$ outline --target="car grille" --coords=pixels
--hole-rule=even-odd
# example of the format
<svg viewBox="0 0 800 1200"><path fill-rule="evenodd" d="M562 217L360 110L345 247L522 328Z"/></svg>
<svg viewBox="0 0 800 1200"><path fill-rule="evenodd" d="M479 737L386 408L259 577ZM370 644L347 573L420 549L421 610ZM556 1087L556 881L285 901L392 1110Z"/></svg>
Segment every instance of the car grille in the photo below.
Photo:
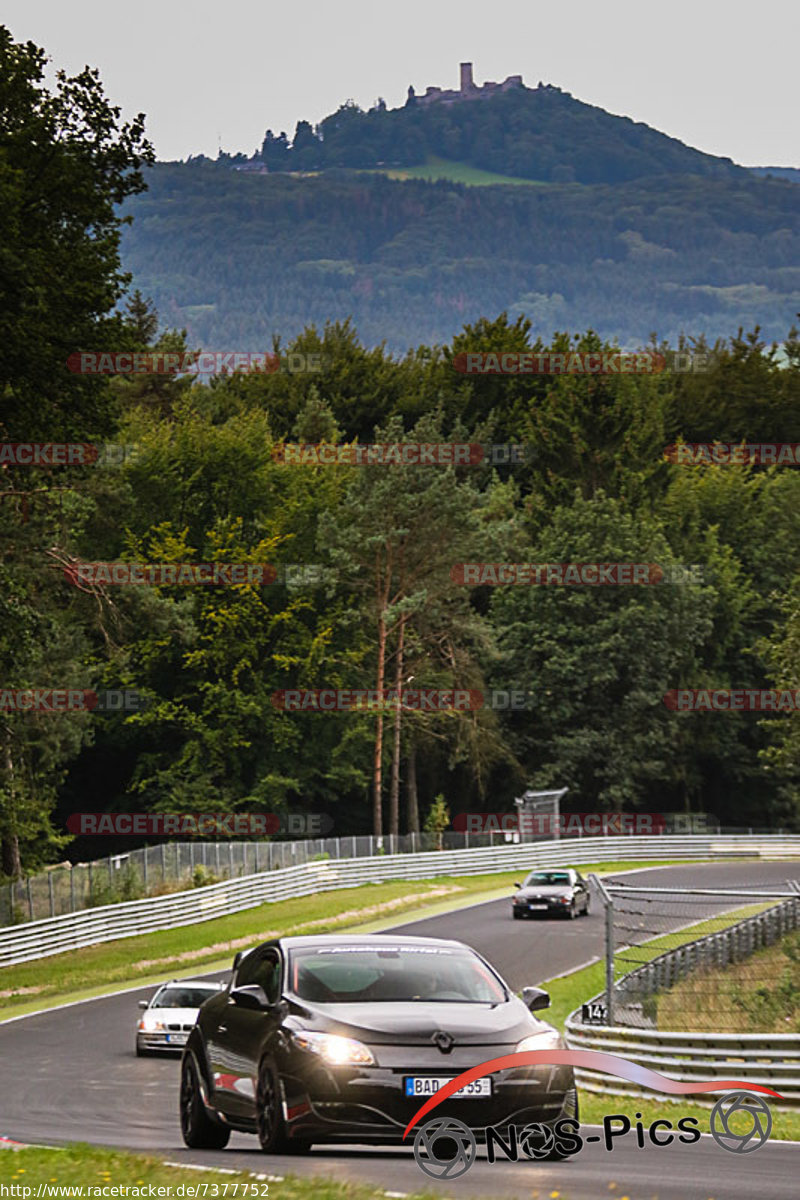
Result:
<svg viewBox="0 0 800 1200"><path fill-rule="evenodd" d="M166 1025L169 1031L181 1031L188 1032L192 1030L193 1026L192 1024L185 1024L174 1023Z"/></svg>

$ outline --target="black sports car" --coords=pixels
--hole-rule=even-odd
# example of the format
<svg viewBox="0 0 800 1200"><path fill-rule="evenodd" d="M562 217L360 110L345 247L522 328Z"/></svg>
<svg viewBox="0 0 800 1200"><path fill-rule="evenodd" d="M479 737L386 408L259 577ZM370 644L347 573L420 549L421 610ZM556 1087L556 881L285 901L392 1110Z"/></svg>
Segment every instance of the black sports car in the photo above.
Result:
<svg viewBox="0 0 800 1200"><path fill-rule="evenodd" d="M539 914L560 914L570 918L588 914L590 910L590 896L589 885L575 869L537 869L530 873L523 884L515 884L518 890L512 901L512 912L515 920Z"/></svg>
<svg viewBox="0 0 800 1200"><path fill-rule="evenodd" d="M516 1051L565 1047L557 1031L532 1014L549 1005L549 995L538 988L526 988L519 999L480 955L457 941L383 935L276 938L236 957L229 987L203 1004L182 1056L180 1110L183 1139L190 1148L221 1148L233 1130L256 1133L266 1152L306 1151L315 1142L399 1143L406 1125L424 1101L446 1081L487 1060ZM480 1139L484 1128L578 1116L572 1067L546 1065L505 1070L477 1081L438 1106L436 1113L465 1121Z"/></svg>

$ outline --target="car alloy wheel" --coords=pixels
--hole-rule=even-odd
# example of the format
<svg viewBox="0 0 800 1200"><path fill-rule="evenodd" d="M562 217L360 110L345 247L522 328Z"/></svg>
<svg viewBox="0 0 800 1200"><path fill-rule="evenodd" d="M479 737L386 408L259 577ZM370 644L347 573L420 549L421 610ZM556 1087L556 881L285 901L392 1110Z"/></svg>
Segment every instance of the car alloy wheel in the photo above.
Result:
<svg viewBox="0 0 800 1200"><path fill-rule="evenodd" d="M291 1139L287 1135L282 1109L279 1079L274 1065L268 1060L264 1060L259 1071L256 1100L257 1131L262 1150L266 1153L304 1153L310 1150L312 1144L309 1140Z"/></svg>
<svg viewBox="0 0 800 1200"><path fill-rule="evenodd" d="M225 1147L230 1137L230 1130L218 1124L209 1117L205 1110L202 1099L196 1065L191 1055L186 1055L183 1060L181 1070L180 1099L180 1117L183 1140L188 1147L194 1149L221 1149Z"/></svg>

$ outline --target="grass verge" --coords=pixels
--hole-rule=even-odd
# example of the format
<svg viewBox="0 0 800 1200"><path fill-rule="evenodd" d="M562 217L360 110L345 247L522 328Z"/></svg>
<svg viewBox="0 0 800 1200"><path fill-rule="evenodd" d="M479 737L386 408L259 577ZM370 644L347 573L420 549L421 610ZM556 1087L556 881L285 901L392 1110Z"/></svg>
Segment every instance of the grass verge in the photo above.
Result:
<svg viewBox="0 0 800 1200"><path fill-rule="evenodd" d="M657 1009L656 1023L659 1029L700 1031L749 1032L755 1028L768 1033L800 1033L800 933L793 932L772 946L754 953L741 962L726 967L694 972L667 991L655 997Z"/></svg>
<svg viewBox="0 0 800 1200"><path fill-rule="evenodd" d="M150 1196L150 1187L166 1189L159 1194L166 1199L182 1196L186 1200L203 1200L216 1195L222 1200L252 1200L279 1196L281 1200L384 1200L384 1190L320 1176L305 1178L234 1171L202 1170L169 1166L152 1157L75 1143L62 1149L25 1148L4 1153L2 1179L20 1189L13 1194L23 1200L35 1196L38 1185L42 1185L42 1196L47 1197L46 1187L76 1188L75 1195L91 1199L96 1196L111 1194L110 1188L126 1186L127 1191L119 1191L116 1195L131 1198ZM420 1198L431 1193L414 1193Z"/></svg>
<svg viewBox="0 0 800 1200"><path fill-rule="evenodd" d="M129 986L156 984L176 974L184 976L229 968L236 950L274 936L344 930L377 931L398 923L398 917L413 913L417 919L474 903L512 895L519 869L505 873L471 876L443 876L421 881L399 881L346 888L263 905L209 921L105 943L0 969L0 1005L3 1017L19 1015ZM582 865L582 872L609 873L668 864L665 859L647 863L619 861Z"/></svg>

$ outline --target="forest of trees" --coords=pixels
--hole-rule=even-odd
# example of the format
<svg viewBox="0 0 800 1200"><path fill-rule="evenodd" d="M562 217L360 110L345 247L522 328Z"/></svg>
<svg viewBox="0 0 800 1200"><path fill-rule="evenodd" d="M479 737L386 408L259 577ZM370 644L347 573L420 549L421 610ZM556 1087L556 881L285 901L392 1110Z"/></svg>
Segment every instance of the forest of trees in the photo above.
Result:
<svg viewBox="0 0 800 1200"><path fill-rule="evenodd" d="M768 339L782 338L797 309L800 290L800 211L797 184L740 173L728 177L663 175L614 185L468 186L448 182L394 181L378 175L330 172L313 178L250 175L213 164L157 164L145 172L149 190L125 203L134 223L123 231L122 260L168 324L187 329L193 343L248 351L268 347L273 331L291 339L307 325L351 318L365 344L403 353L412 344L448 343L463 325L502 311L531 318L536 333L549 338L555 329L596 329L602 337L627 345L640 344L654 330L674 342L682 332L714 338L759 324Z"/></svg>
<svg viewBox="0 0 800 1200"><path fill-rule="evenodd" d="M469 351L601 351L615 343L590 329L541 337L528 318L489 307L441 346L428 339L402 355L368 345L350 321L309 322L277 349L319 356L320 371L236 372L203 383L190 375L80 376L65 363L74 350L181 351L190 344L119 271L120 204L139 189L151 154L139 120L123 127L92 73L45 91L41 53L0 33L0 110L5 115L0 167L3 338L0 342L0 443L78 442L136 447L116 463L25 467L4 453L0 466L0 688L133 689L149 702L137 712L0 712L0 875L13 876L73 852L65 823L73 811L326 812L338 833L418 829L438 794L455 810L506 809L524 786L567 786L575 810L707 811L727 825L800 827L800 727L796 714L672 712L663 699L672 688L800 688L800 470L787 466L678 464L664 452L675 441L800 442L800 337L787 319L780 347L732 325L702 371L583 376L472 376L453 370L453 357ZM282 689L390 687L411 680L417 688L525 691L532 699L525 710L286 712L274 700ZM697 579L649 587L463 586L452 579L453 564L467 562L639 562L704 568ZM275 448L285 442L500 442L527 446L525 461L510 466L326 465L281 462ZM74 586L76 563L120 561L140 563L224 562L314 565L263 586ZM755 247L785 186L745 180L739 187L740 223ZM306 206L308 255L328 252L313 216L320 193L294 191L290 203ZM380 182L385 226L399 225L393 190ZM458 190L432 191L450 204L471 204ZM507 231L486 220L486 236L502 244ZM350 214L345 221L362 238L371 227ZM424 317L434 300L422 287L416 303ZM180 289L179 262L162 265Z"/></svg>

